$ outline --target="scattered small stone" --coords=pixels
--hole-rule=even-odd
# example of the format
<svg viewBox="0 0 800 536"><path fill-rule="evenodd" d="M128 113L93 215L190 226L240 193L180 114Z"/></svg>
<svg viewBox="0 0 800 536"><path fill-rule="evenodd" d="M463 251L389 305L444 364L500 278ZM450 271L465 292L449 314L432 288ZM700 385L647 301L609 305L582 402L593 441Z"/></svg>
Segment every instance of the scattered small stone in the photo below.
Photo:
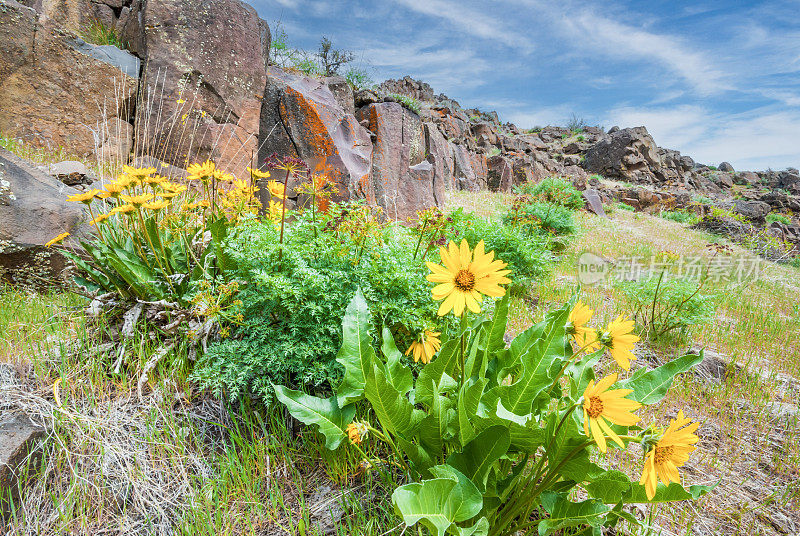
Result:
<svg viewBox="0 0 800 536"><path fill-rule="evenodd" d="M6 490L10 490L13 497L18 498L22 484L19 480L19 473L24 463L25 459L37 449L37 441L44 433L44 429L34 424L27 416L11 411L4 411L2 419L0 419L0 490L3 490L3 496L0 496L0 513L5 515L8 505L5 501Z"/></svg>

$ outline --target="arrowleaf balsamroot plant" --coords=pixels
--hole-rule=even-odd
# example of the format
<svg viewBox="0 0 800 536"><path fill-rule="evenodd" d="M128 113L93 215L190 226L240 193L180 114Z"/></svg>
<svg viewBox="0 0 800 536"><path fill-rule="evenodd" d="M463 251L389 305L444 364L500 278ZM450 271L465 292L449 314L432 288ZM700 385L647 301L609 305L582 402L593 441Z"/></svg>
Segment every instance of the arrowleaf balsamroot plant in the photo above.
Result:
<svg viewBox="0 0 800 536"><path fill-rule="evenodd" d="M621 381L616 372L596 381L594 367L607 350L627 370L636 340L632 323L620 317L601 330L588 327L593 312L575 297L517 336L508 346L504 341L509 301L502 285L511 283L504 265L479 243L473 250L464 242L440 249L443 266L430 263L433 300L442 302L440 316L452 312L462 318L458 330L442 328L440 348L424 347L419 359L425 363L416 377L404 363L389 330L383 327L380 353L373 348L371 317L367 303L359 289L349 304L343 320L343 341L337 360L345 370L341 384L329 398L316 397L275 384L275 394L295 418L318 429L330 450L347 443L363 455L362 444L371 439L385 444L391 458L385 462L370 460L371 465L383 471L399 467L407 482L392 492L394 509L408 527L419 525L436 535L507 535L534 531L543 536L567 529L598 535L622 519L635 526L639 522L622 508L629 503L673 501L697 498L712 489L708 486L682 487L677 468L684 464L697 442L697 423L690 424L682 414L665 429L639 427L640 417L634 412L663 399L676 376L702 361L702 355L685 355L651 371L641 368ZM646 452L641 481L632 481L624 472L592 462L594 449L623 448L639 442ZM481 315L483 295L500 298L491 317ZM366 403L372 410L365 419L355 420L357 405ZM430 360L427 351L437 352Z"/></svg>

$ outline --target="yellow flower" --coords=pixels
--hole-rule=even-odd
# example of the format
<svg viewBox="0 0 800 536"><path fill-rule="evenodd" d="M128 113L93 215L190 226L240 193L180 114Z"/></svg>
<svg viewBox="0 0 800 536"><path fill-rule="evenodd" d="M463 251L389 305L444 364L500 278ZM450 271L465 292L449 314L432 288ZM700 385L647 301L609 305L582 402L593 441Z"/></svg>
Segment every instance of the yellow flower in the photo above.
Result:
<svg viewBox="0 0 800 536"><path fill-rule="evenodd" d="M347 431L349 440L354 444L360 444L367 435L368 433L368 426L364 423L354 422L349 424L345 431Z"/></svg>
<svg viewBox="0 0 800 536"><path fill-rule="evenodd" d="M236 179L234 176L221 170L216 170L213 175L216 180L220 182L232 182Z"/></svg>
<svg viewBox="0 0 800 536"><path fill-rule="evenodd" d="M127 214L132 212L136 210L135 206L131 204L125 204L127 205L122 205L115 208L110 211L110 214Z"/></svg>
<svg viewBox="0 0 800 536"><path fill-rule="evenodd" d="M606 420L613 424L624 426L630 426L639 421L640 417L631 413L641 407L641 403L624 398L631 393L632 389L621 389L609 390L607 389L617 381L618 374L610 374L595 384L594 379L590 381L583 395L584 431L588 437L593 437L599 449L605 453L607 449L604 432L618 445L624 448L624 444L617 434L610 427Z"/></svg>
<svg viewBox="0 0 800 536"><path fill-rule="evenodd" d="M189 174L186 179L192 181L197 180L205 182L209 181L214 175L216 168L215 164L211 161L207 161L201 164L194 163L190 165L187 170Z"/></svg>
<svg viewBox="0 0 800 536"><path fill-rule="evenodd" d="M118 181L109 183L105 185L106 197L117 198L124 191L128 188L127 178L125 183Z"/></svg>
<svg viewBox="0 0 800 536"><path fill-rule="evenodd" d="M142 182L149 185L159 185L167 181L167 178L157 175L153 175L155 176L144 177Z"/></svg>
<svg viewBox="0 0 800 536"><path fill-rule="evenodd" d="M129 195L121 195L120 198L127 203L135 207L139 207L152 200L155 196L151 193L142 194L133 196Z"/></svg>
<svg viewBox="0 0 800 536"><path fill-rule="evenodd" d="M183 98L179 98L176 102L176 103L181 104L185 103L186 102Z"/></svg>
<svg viewBox="0 0 800 536"><path fill-rule="evenodd" d="M635 345L640 339L638 336L632 334L634 327L634 321L630 320L625 320L621 314L618 318L610 323L600 338L600 342L608 349L610 354L621 367L626 370L630 370L630 361L636 359L632 351Z"/></svg>
<svg viewBox="0 0 800 536"><path fill-rule="evenodd" d="M279 183L274 180L271 180L267 182L267 187L270 192L272 196L276 197L282 200L285 199L285 190L284 185Z"/></svg>
<svg viewBox="0 0 800 536"><path fill-rule="evenodd" d="M434 354L438 351L441 346L441 343L439 337L441 332L433 332L426 330L421 336L419 341L413 341L405 353L406 357L413 351L414 362L422 361L423 365L429 363L432 359Z"/></svg>
<svg viewBox="0 0 800 536"><path fill-rule="evenodd" d="M452 311L456 316L460 316L466 308L475 313L481 312L479 303L483 296L502 297L506 291L499 285L511 282L506 276L511 270L504 270L507 264L499 260L494 260L494 252L485 253L482 239L472 252L466 240L462 240L460 247L451 241L447 249L440 247L440 255L443 266L429 262L425 263L432 273L427 276L427 280L439 284L432 289L432 299L442 302L438 311L438 316L443 316Z"/></svg>
<svg viewBox="0 0 800 536"><path fill-rule="evenodd" d="M170 202L165 200L159 201L152 201L143 205L143 208L154 211L159 211L169 206Z"/></svg>
<svg viewBox="0 0 800 536"><path fill-rule="evenodd" d="M652 500L655 495L659 478L666 486L671 482L680 483L680 475L677 469L685 464L691 453L697 448L693 445L699 441L699 437L695 433L699 426L698 422L693 423L684 417L682 409L675 420L674 418L661 438L645 456L645 464L641 479L639 483L645 486L648 499Z"/></svg>
<svg viewBox="0 0 800 536"><path fill-rule="evenodd" d="M273 221L278 221L281 219L282 211L282 204L274 201L270 200L269 205L269 219Z"/></svg>
<svg viewBox="0 0 800 536"><path fill-rule="evenodd" d="M107 220L110 216L110 212L109 214L103 214L99 215L90 221L90 225L94 225L102 223Z"/></svg>
<svg viewBox="0 0 800 536"><path fill-rule="evenodd" d="M247 170L251 173L251 177L260 179L267 178L268 178L272 175L267 171L260 171L260 170L248 167Z"/></svg>
<svg viewBox="0 0 800 536"><path fill-rule="evenodd" d="M597 341L597 336L596 331L586 325L591 319L594 311L579 299L570 313L567 328L567 333L572 336L576 344L580 348L586 347L588 352L592 352L598 349L600 345Z"/></svg>
<svg viewBox="0 0 800 536"><path fill-rule="evenodd" d="M83 203L88 205L97 195L101 193L101 190L97 189L92 189L88 191L80 194L75 194L68 197L68 201L74 202L78 202Z"/></svg>
<svg viewBox="0 0 800 536"><path fill-rule="evenodd" d="M45 247L51 247L51 246L61 242L67 237L71 234L67 232L66 232L59 235L51 240L45 244Z"/></svg>
<svg viewBox="0 0 800 536"><path fill-rule="evenodd" d="M148 177L156 172L156 169L153 167L139 168L125 165L123 167L123 173L128 176L132 180L141 182L145 177Z"/></svg>

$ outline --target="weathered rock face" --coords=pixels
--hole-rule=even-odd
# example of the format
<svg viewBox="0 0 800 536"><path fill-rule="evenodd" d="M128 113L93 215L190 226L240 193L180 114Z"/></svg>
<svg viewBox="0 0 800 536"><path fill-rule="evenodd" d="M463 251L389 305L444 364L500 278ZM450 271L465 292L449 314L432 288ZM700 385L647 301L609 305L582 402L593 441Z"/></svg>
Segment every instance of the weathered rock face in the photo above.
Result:
<svg viewBox="0 0 800 536"><path fill-rule="evenodd" d="M510 192L514 182L514 177L513 168L510 162L506 157L500 155L496 155L487 159L488 168L487 179L487 186L489 190L497 192Z"/></svg>
<svg viewBox="0 0 800 536"><path fill-rule="evenodd" d="M374 187L376 201L384 210L388 217L398 220L403 220L414 215L418 210L441 204L444 200L444 181L435 180L435 164L426 160L426 141L425 130L420 117L397 103L385 102L370 105L359 110L356 116L361 120L368 121L369 128L376 136L372 159L372 183Z"/></svg>
<svg viewBox="0 0 800 536"><path fill-rule="evenodd" d="M637 127L618 130L591 148L585 155L584 167L590 172L597 173L609 178L648 182L655 181L662 165L657 145L644 127Z"/></svg>
<svg viewBox="0 0 800 536"><path fill-rule="evenodd" d="M262 95L266 82L266 68L270 43L269 29L252 7L237 0L161 0L146 2L143 15L146 52L143 81L147 88L142 90L137 121L148 126L146 145L148 154L174 165L185 166L187 161L212 159L229 172L244 176L246 167L252 164L257 150Z"/></svg>
<svg viewBox="0 0 800 536"><path fill-rule="evenodd" d="M7 151L0 149L0 278L25 286L36 287L60 274L64 266L64 258L53 250L43 247L47 242L64 232L74 233L85 217L82 205L66 201L66 197L80 192L63 184L57 179L38 170ZM65 245L76 244L70 236Z"/></svg>
<svg viewBox="0 0 800 536"><path fill-rule="evenodd" d="M378 91L382 93L394 93L409 96L418 100L429 102L434 100L434 92L430 85L426 83L418 81L408 76L401 79L395 80L389 79L378 86Z"/></svg>
<svg viewBox="0 0 800 536"><path fill-rule="evenodd" d="M34 145L54 148L62 146L79 155L90 155L102 141L97 139L107 123L118 118L127 119L128 112L126 96L136 95L139 60L128 53L117 49L112 53L102 47L87 44L73 35L60 29L49 19L39 16L34 10L12 0L0 0L0 130Z"/></svg>
<svg viewBox="0 0 800 536"><path fill-rule="evenodd" d="M354 93L352 88L345 78L339 76L325 77L323 81L334 96L337 102L342 108L346 114L354 115L355 113Z"/></svg>
<svg viewBox="0 0 800 536"><path fill-rule="evenodd" d="M326 85L318 80L286 72L276 68L270 68L262 107L259 146L259 163L272 153L297 157L308 163L313 172L326 175L328 179L337 185L338 194L331 199L340 200L362 198L375 202L375 193L370 180L372 145L369 132L352 115L346 114Z"/></svg>

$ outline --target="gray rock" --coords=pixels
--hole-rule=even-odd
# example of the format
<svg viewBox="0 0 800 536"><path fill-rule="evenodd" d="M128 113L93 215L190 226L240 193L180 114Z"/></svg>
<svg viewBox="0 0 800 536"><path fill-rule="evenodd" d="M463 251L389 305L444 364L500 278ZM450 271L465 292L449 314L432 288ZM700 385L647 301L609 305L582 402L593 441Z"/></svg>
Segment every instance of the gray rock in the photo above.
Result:
<svg viewBox="0 0 800 536"><path fill-rule="evenodd" d="M593 189L587 189L582 192L582 194L586 202L586 208L595 214L602 217L607 217L603 207L602 201L597 190Z"/></svg>
<svg viewBox="0 0 800 536"><path fill-rule="evenodd" d="M765 217L771 210L769 204L761 201L736 200L733 205L733 210L751 220L758 223L762 223L765 221Z"/></svg>
<svg viewBox="0 0 800 536"><path fill-rule="evenodd" d="M734 173L735 171L733 167L730 163L726 162L721 162L723 163L720 163L718 167L717 167L719 171L729 173Z"/></svg>
<svg viewBox="0 0 800 536"><path fill-rule="evenodd" d="M11 492L12 496L15 500L19 497L20 488L23 483L19 481L19 472L22 468L27 457L37 449L37 440L44 435L44 429L32 423L29 418L16 412L4 410L3 415L0 419L0 489L3 493L0 497L0 513L5 514L7 506L6 499L7 492Z"/></svg>
<svg viewBox="0 0 800 536"><path fill-rule="evenodd" d="M62 161L45 167L46 172L68 186L89 185L96 181L95 175L80 161Z"/></svg>
<svg viewBox="0 0 800 536"><path fill-rule="evenodd" d="M85 218L83 205L66 201L66 196L80 193L76 189L69 187L7 151L0 149L0 278L23 286L38 287L52 282L53 278L60 275L66 261L56 250L43 247L47 242L66 231L74 235ZM77 246L76 236L70 236L63 244L69 247Z"/></svg>
<svg viewBox="0 0 800 536"><path fill-rule="evenodd" d="M355 111L354 96L352 88L346 79L340 76L322 78L322 80L331 92L338 103L347 114L354 115Z"/></svg>
<svg viewBox="0 0 800 536"><path fill-rule="evenodd" d="M324 174L338 188L338 193L332 197L332 201L362 198L375 203L375 195L370 177L373 146L369 132L358 122L365 120L376 124L380 118L373 118L368 114L362 114L367 108L360 109L357 118L344 112L334 96L326 85L318 80L270 67L262 106L259 145L259 162L263 162L272 153L300 158L308 164L313 172ZM290 182L289 187L291 192L298 185Z"/></svg>
<svg viewBox="0 0 800 536"><path fill-rule="evenodd" d="M703 352L703 361L693 369L694 374L707 381L718 382L722 381L725 377L727 373L730 361L729 357L710 349L706 348ZM695 354L700 354L701 348L693 348L690 353Z"/></svg>
<svg viewBox="0 0 800 536"><path fill-rule="evenodd" d="M66 41L70 46L81 53L113 66L117 68L126 75L134 79L138 79L140 75L141 65L141 60L129 52L110 45L96 45L84 42L81 38Z"/></svg>

